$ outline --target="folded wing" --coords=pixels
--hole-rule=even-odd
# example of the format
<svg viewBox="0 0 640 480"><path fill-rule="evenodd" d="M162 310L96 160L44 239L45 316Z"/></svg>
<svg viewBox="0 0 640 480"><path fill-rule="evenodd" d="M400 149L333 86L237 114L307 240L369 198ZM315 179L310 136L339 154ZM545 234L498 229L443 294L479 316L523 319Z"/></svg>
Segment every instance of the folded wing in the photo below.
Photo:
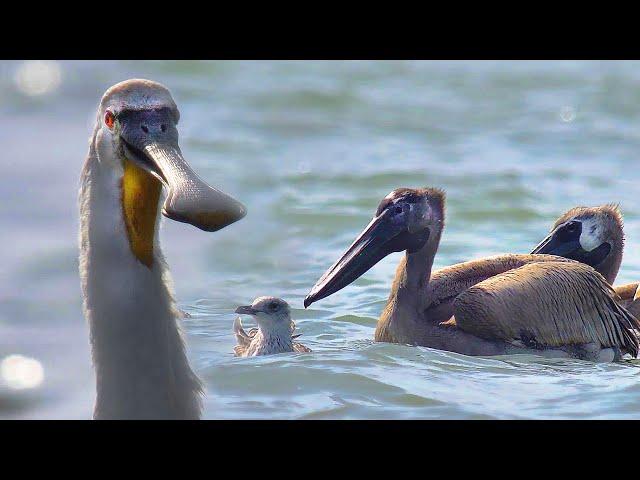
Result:
<svg viewBox="0 0 640 480"><path fill-rule="evenodd" d="M453 315L453 303L456 297L471 287L487 279L533 262L573 262L571 260L553 255L539 254L506 254L468 261L442 268L433 273L429 282L428 303L425 307L428 318L435 323L445 322Z"/></svg>
<svg viewBox="0 0 640 480"><path fill-rule="evenodd" d="M551 262L531 263L484 280L464 291L453 302L456 325L463 330L482 338L529 346L535 348L545 348L575 345L594 344L602 348L617 347L623 352L637 357L639 345L634 330L640 327L639 321L619 303L620 299L602 276L589 266L578 262Z"/></svg>

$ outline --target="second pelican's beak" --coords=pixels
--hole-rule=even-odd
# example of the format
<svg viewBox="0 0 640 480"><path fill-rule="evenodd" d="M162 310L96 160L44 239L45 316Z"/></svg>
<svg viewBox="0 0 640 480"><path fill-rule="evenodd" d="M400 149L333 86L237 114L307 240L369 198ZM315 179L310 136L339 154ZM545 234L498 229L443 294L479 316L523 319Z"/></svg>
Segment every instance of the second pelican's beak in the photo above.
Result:
<svg viewBox="0 0 640 480"><path fill-rule="evenodd" d="M554 230L533 249L532 254L550 254L570 258L569 255L575 254L582 249L579 239L561 240Z"/></svg>
<svg viewBox="0 0 640 480"><path fill-rule="evenodd" d="M382 259L391 253L404 250L406 246L403 236L408 233L406 226L402 224L396 224L392 221L390 212L386 210L379 215L375 217L336 263L328 269L313 287L304 301L304 307L306 308L313 303L338 291L350 284L370 269Z"/></svg>
<svg viewBox="0 0 640 480"><path fill-rule="evenodd" d="M532 254L546 254L555 255L582 262L595 268L608 256L611 250L611 246L608 242L604 242L589 252L583 248L579 238L562 238L563 236L557 229L553 231L541 242L533 249Z"/></svg>
<svg viewBox="0 0 640 480"><path fill-rule="evenodd" d="M232 197L208 185L194 172L184 158L178 144L178 133L174 119L169 109L155 109L153 110L138 110L121 112L117 119L120 125L120 136L125 156L161 181L167 189L167 196L162 211L167 218L191 224L205 231L217 231L246 216L246 208Z"/></svg>

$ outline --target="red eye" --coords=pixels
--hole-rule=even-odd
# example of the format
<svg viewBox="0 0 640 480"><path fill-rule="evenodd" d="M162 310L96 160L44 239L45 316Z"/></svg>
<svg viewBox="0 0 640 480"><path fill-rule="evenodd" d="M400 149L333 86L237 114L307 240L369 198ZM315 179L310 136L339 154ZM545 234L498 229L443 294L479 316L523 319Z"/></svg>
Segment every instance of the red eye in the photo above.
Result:
<svg viewBox="0 0 640 480"><path fill-rule="evenodd" d="M115 121L115 117L113 113L111 111L107 110L105 114L104 122L109 129L112 129L114 125Z"/></svg>

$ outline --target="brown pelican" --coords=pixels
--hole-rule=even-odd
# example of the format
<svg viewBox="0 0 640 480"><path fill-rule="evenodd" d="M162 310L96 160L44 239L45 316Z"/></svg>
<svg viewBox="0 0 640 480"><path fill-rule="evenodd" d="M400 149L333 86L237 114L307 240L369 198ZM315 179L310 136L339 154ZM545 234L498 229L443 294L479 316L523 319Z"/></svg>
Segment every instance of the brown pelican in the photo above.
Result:
<svg viewBox="0 0 640 480"><path fill-rule="evenodd" d="M625 241L622 215L617 204L608 204L596 207L576 207L563 214L554 224L549 235L531 252L557 255L580 261L589 265L604 276L607 281L613 285L621 264ZM639 285L638 281L613 287L626 308L630 308L634 301L634 296Z"/></svg>
<svg viewBox="0 0 640 480"><path fill-rule="evenodd" d="M149 80L132 79L116 84L106 91L99 104L97 120L81 176L80 202L80 269L85 315L89 323L93 362L96 371L97 393L94 415L95 419L148 418L199 418L201 410L201 383L189 364L177 318L179 314L175 305L169 272L159 246L159 212L170 219L189 223L205 231L216 231L242 218L246 208L231 197L209 186L194 173L183 157L178 144L178 110L170 93L164 86ZM163 184L167 194L161 210L161 193Z"/></svg>
<svg viewBox="0 0 640 480"><path fill-rule="evenodd" d="M309 348L293 340L300 335L292 335L295 330L295 324L290 316L290 308L287 302L277 297L263 296L255 299L251 305L237 307L235 313L251 315L257 322L258 328L251 329L248 334L244 331L239 316L234 322L234 332L239 345L233 348L237 357L246 357L291 352L312 352Z"/></svg>
<svg viewBox="0 0 640 480"><path fill-rule="evenodd" d="M444 192L434 188L414 189L402 188L393 191L383 199L370 223L341 257L318 281L304 301L305 307L347 286L387 255L398 250L406 252L398 267L387 304L378 322L374 339L381 341L419 345L471 355L489 355L538 351L546 354L569 356L599 361L613 360L625 353L637 356L639 343L632 330L640 325L634 317L616 302L616 295L605 279L591 267L579 262L552 255L504 255L462 263L431 273L433 263L444 225Z"/></svg>
<svg viewBox="0 0 640 480"><path fill-rule="evenodd" d="M540 253L557 255L576 260L591 266L603 276L609 283L613 284L620 268L624 247L624 236L622 215L617 205L609 204L596 207L575 207L563 214L554 224L549 234L531 253Z"/></svg>

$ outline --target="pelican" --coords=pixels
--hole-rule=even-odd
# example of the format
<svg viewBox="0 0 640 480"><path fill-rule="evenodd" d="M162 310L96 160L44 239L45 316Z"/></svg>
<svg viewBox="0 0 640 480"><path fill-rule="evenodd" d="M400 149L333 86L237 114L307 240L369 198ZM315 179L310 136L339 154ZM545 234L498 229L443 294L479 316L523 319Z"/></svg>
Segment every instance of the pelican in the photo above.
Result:
<svg viewBox="0 0 640 480"><path fill-rule="evenodd" d="M247 213L243 205L228 195L207 185L188 165L179 148L177 127L179 112L169 90L161 84L148 80L132 79L114 85L105 92L98 107L97 119L82 172L79 199L80 215L79 262L84 312L89 324L93 363L96 374L96 401L93 415L95 419L195 419L200 417L202 386L189 364L181 331L176 319L180 316L175 304L170 275L160 248L158 229L160 214L177 221L189 223L205 231L216 231L242 218ZM167 190L160 210L162 186Z"/></svg>
<svg viewBox="0 0 640 480"><path fill-rule="evenodd" d="M557 255L576 260L591 266L603 276L609 283L613 285L621 264L624 247L624 239L622 215L617 205L607 204L596 207L575 207L565 213L557 219L548 236L537 245L531 253L540 253Z"/></svg>
<svg viewBox="0 0 640 480"><path fill-rule="evenodd" d="M236 313L251 315L256 321L259 327L252 329L246 334L239 317L234 321L234 332L239 345L233 348L237 357L246 357L291 352L298 352L302 353L311 352L309 348L293 340L300 335L292 335L295 330L295 325L290 315L290 307L287 302L277 297L263 296L255 299L251 305L239 306L235 311Z"/></svg>
<svg viewBox="0 0 640 480"><path fill-rule="evenodd" d="M607 204L595 207L575 207L565 213L557 219L549 234L532 252L557 255L583 262L591 266L597 271L612 285L616 278L621 264L625 242L622 215L617 204ZM613 286L622 304L629 309L634 302L635 293L639 285L638 281L622 285Z"/></svg>
<svg viewBox="0 0 640 480"><path fill-rule="evenodd" d="M613 361L628 353L637 357L639 344L632 330L640 325L632 315L617 303L616 294L606 280L589 265L554 255L503 255L462 263L431 273L444 225L445 192L434 188L411 189L401 188L393 191L383 199L370 223L336 263L328 269L311 290L304 302L305 307L347 286L392 252L404 251L405 255L398 267L387 303L376 328L375 340L424 346L471 355L490 355L537 352L546 355L572 357L596 361Z"/></svg>

